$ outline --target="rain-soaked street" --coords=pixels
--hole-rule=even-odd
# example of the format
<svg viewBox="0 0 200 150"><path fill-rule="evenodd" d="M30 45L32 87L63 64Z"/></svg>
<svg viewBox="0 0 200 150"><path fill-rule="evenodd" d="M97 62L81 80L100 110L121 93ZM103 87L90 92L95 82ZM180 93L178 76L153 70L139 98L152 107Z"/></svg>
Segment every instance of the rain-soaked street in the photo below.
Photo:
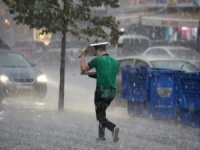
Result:
<svg viewBox="0 0 200 150"><path fill-rule="evenodd" d="M49 76L49 80L48 93L45 99L41 101L37 100L33 100L9 98L3 101L3 110L0 114L0 149L5 150L118 150L116 149L125 150L199 150L200 144L200 132L199 128L188 127L178 124L172 122L154 121L150 119L146 119L137 117L129 117L126 111L126 107L118 107L114 106L110 107L107 113L109 119L117 123L120 128L120 134L119 132L120 139L118 143L113 143L111 135L107 130L106 135L106 141L100 142L96 142L97 132L97 123L95 116L93 102L93 94L95 85L95 81L84 76L80 76L78 70L70 72L66 71L65 106L65 112L57 112L58 82L57 74Z"/></svg>
<svg viewBox="0 0 200 150"><path fill-rule="evenodd" d="M200 0L65 0L0 0L0 150L200 150L200 16ZM116 98L108 108L105 116L119 127L119 141L114 144L112 134L106 128L105 141L97 141L98 131L98 123L96 119L94 100L94 93L97 88L96 100L110 100L114 95L116 87ZM175 119L171 120L153 120L153 113L165 117ZM187 119L191 126L181 124L182 119ZM115 134L114 141L117 139L118 130L112 128ZM106 101L97 105L105 108ZM89 77L96 75L98 83L96 86L96 80ZM140 115L128 116L133 111ZM64 111L57 111L60 96L59 110L64 107ZM115 101L121 96L125 101ZM143 111L148 117L142 119ZM100 115L99 120L104 121ZM16 94L20 97L12 97ZM104 112L101 107L100 113ZM84 75L80 75L80 70ZM198 125L194 127L196 121ZM110 57L113 56L116 60Z"/></svg>

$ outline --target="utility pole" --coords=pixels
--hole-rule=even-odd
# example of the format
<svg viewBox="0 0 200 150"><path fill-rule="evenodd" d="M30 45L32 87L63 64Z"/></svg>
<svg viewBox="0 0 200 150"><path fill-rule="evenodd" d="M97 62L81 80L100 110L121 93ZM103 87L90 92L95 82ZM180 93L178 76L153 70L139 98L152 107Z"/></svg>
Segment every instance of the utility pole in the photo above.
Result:
<svg viewBox="0 0 200 150"><path fill-rule="evenodd" d="M60 57L61 55L60 68L60 75L59 92L59 98L58 107L58 111L64 111L64 99L65 83L65 64L66 48L66 41L67 25L67 21L62 15L61 13L62 23L62 39L61 50ZM59 6L60 4L60 9L64 11L66 9L66 5L68 5L62 0L58 0Z"/></svg>

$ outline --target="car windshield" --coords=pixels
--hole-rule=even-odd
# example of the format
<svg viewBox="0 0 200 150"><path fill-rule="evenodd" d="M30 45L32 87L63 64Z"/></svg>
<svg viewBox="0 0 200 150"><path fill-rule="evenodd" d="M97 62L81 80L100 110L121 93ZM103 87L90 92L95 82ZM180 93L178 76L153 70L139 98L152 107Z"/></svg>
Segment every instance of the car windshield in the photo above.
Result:
<svg viewBox="0 0 200 150"><path fill-rule="evenodd" d="M188 58L186 59L199 59L200 58L200 54L193 50L187 49L178 49L176 50L171 50L172 53L176 56L180 58L184 59Z"/></svg>
<svg viewBox="0 0 200 150"><path fill-rule="evenodd" d="M30 67L31 65L22 55L15 53L0 53L0 67Z"/></svg>
<svg viewBox="0 0 200 150"><path fill-rule="evenodd" d="M200 72L200 69L199 69L195 66L190 63L185 61L171 60L160 60L158 61L151 61L152 64L154 68L170 69L175 70L180 70L188 72Z"/></svg>

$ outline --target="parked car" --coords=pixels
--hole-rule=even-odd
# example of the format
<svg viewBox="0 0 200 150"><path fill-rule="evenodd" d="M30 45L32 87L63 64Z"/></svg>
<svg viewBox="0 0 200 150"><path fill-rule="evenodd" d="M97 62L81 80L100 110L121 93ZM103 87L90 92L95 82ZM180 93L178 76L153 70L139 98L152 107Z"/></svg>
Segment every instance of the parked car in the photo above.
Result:
<svg viewBox="0 0 200 150"><path fill-rule="evenodd" d="M163 57L156 57L138 56L130 56L128 57L119 58L118 60L120 65L119 72L117 78L117 88L118 98L117 98L120 102L121 86L121 80L122 82L121 76L121 72L122 68L126 67L127 65L131 67L138 68L146 67L149 68L156 68L163 69L178 70L188 72L200 72L200 69L195 66L188 61L180 59L175 58Z"/></svg>
<svg viewBox="0 0 200 150"><path fill-rule="evenodd" d="M36 66L31 64L24 56L16 52L6 51L0 51L0 89L4 91L4 95L7 97L12 96L21 96L30 95L31 97L44 98L46 94L47 90L47 78L45 74L44 74L39 70L38 70Z"/></svg>
<svg viewBox="0 0 200 150"><path fill-rule="evenodd" d="M145 51L142 55L143 56L149 56L153 57L154 55L154 57L163 56L167 57L183 59L190 62L199 68L200 68L200 53L199 53L194 50L189 48L177 46L156 46L154 47L150 47L146 50Z"/></svg>
<svg viewBox="0 0 200 150"><path fill-rule="evenodd" d="M199 72L200 70L200 69L196 67L196 66L192 64L188 61L181 59L165 57L157 57L139 56L131 56L127 57L123 57L118 59L118 60L120 64L120 68L125 67L123 66L130 65L132 67L139 68L143 67L154 68L166 69L177 70L181 70L187 72Z"/></svg>

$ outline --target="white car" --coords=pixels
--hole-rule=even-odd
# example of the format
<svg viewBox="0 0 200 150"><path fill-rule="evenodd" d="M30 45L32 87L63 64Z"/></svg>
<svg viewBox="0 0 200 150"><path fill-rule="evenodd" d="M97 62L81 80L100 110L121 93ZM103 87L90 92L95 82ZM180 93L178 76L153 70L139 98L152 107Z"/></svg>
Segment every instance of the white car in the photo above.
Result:
<svg viewBox="0 0 200 150"><path fill-rule="evenodd" d="M193 64L199 68L200 68L200 54L194 50L189 48L177 46L157 46L153 47L149 47L146 51L145 49L145 52L141 55L144 56L158 57L161 56L168 57L182 59L188 61Z"/></svg>
<svg viewBox="0 0 200 150"><path fill-rule="evenodd" d="M120 100L121 86L122 76L121 72L122 68L126 67L127 65L134 68L139 68L143 67L152 68L166 69L177 70L188 72L200 72L200 69L198 68L194 65L187 61L181 59L165 57L155 57L137 56L128 56L130 57L126 57L120 58L118 59L120 66L119 75L118 73L117 80L117 95L119 100Z"/></svg>
<svg viewBox="0 0 200 150"><path fill-rule="evenodd" d="M119 58L118 60L120 64L120 68L125 67L127 65L131 66L132 67L139 68L143 67L152 68L169 69L174 70L181 70L187 72L200 72L200 69L196 67L196 66L192 64L188 61L180 59L175 58L163 57L156 57L138 56L131 56L127 57Z"/></svg>

